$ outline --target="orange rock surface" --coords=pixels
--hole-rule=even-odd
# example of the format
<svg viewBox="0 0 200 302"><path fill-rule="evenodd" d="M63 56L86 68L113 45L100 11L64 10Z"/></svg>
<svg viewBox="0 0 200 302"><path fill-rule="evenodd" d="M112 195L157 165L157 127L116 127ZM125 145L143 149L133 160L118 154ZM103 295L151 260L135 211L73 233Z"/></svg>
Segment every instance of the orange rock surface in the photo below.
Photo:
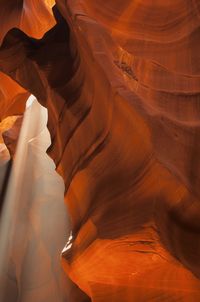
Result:
<svg viewBox="0 0 200 302"><path fill-rule="evenodd" d="M16 27L21 29L27 34L36 38L41 38L46 31L56 23L53 17L50 9L55 1L50 0L40 1L39 8L35 0L1 0L0 5L0 25L1 29L0 34L0 43L2 42L5 35L11 28ZM7 77L4 73L0 72L0 104L1 108L0 113L0 120L10 115L18 114L24 111L24 104L28 97L29 93L19 85L11 79ZM20 44L15 51L20 52ZM7 58L6 57L1 59L3 60Z"/></svg>
<svg viewBox="0 0 200 302"><path fill-rule="evenodd" d="M72 223L72 235L63 253L62 261L65 272L71 279L88 297L78 298L71 301L116 302L180 301L189 302L200 302L200 200L200 161L198 156L200 147L200 122L199 117L200 71L199 58L200 6L198 0L154 0L109 0L105 1L95 0L57 0L54 12L57 23L40 39L31 32L18 28L8 32L3 41L0 51L0 68L3 72L21 85L25 91L34 94L42 105L48 108L48 127L51 135L52 143L48 151L65 183L65 197Z"/></svg>

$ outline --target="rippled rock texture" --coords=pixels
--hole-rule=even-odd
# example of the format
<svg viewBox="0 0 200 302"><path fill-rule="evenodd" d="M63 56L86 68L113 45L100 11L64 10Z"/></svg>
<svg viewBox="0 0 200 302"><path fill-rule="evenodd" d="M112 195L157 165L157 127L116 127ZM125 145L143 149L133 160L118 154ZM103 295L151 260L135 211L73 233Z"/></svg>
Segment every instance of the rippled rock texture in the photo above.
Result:
<svg viewBox="0 0 200 302"><path fill-rule="evenodd" d="M24 93L33 93L42 105L48 108L48 126L51 136L52 143L48 151L65 183L65 200L68 207L72 225L72 234L63 252L62 262L65 272L78 287L88 295L73 301L113 302L164 301L192 301L196 302L200 300L200 188L200 118L200 66L199 62L200 44L200 6L198 0L154 0L106 0L57 0L54 9L56 24L49 30L44 26L46 32L42 38L18 26L8 32L3 40L0 52L0 70L21 85ZM30 12L39 12L39 4L32 0L30 6L26 0L23 7L30 8ZM20 6L16 12L22 12ZM8 100L6 106L11 106Z"/></svg>

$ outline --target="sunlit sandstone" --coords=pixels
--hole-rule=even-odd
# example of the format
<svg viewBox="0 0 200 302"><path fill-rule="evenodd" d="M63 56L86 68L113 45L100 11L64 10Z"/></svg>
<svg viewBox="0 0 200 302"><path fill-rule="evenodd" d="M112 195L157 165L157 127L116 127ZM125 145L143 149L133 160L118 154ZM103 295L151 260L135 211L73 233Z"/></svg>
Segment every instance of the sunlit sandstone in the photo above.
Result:
<svg viewBox="0 0 200 302"><path fill-rule="evenodd" d="M29 32L19 27L8 32L3 41L0 51L0 69L23 87L24 91L35 95L40 103L48 109L48 126L52 143L48 151L65 183L65 200L70 215L72 234L63 250L62 261L64 272L73 282L69 287L72 293L70 301L117 302L179 301L196 302L200 300L200 243L199 239L200 223L200 169L199 150L200 146L199 101L200 85L199 54L200 6L198 1L180 0L155 1L141 0L130 1L72 0L57 0L54 9L56 24L40 39L32 39Z"/></svg>

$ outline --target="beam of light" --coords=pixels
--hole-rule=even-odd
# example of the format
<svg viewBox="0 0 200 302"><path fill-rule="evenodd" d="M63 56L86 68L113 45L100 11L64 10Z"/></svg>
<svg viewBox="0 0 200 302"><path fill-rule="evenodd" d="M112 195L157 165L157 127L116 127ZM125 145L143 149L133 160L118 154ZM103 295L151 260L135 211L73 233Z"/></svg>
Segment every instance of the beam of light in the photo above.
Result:
<svg viewBox="0 0 200 302"><path fill-rule="evenodd" d="M23 121L18 142L17 149L6 194L0 222L0 302L14 301L29 302L38 301L59 302L63 301L65 293L62 287L64 275L61 268L60 261L60 254L67 238L70 234L69 222L64 204L64 185L62 179L55 171L55 166L53 162L46 154L46 150L50 144L50 136L46 126L47 122L47 110L38 103L34 96L30 96L27 102Z"/></svg>

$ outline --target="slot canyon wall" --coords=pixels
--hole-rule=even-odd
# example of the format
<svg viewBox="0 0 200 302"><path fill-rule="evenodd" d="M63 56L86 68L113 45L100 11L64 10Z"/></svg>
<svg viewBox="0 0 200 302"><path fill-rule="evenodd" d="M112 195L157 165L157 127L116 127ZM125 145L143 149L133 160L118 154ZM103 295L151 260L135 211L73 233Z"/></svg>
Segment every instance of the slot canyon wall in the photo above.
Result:
<svg viewBox="0 0 200 302"><path fill-rule="evenodd" d="M53 1L4 1L0 5L2 34L0 51L1 89L1 118L23 113L25 101L31 92L48 111L48 127L51 137L51 145L46 152L54 160L57 172L62 176L65 186L65 199L71 222L72 233L62 253L62 267L69 278L71 295L68 301L119 302L177 301L194 302L200 301L200 168L200 39L200 2L196 0L106 0L57 0L52 12Z"/></svg>

